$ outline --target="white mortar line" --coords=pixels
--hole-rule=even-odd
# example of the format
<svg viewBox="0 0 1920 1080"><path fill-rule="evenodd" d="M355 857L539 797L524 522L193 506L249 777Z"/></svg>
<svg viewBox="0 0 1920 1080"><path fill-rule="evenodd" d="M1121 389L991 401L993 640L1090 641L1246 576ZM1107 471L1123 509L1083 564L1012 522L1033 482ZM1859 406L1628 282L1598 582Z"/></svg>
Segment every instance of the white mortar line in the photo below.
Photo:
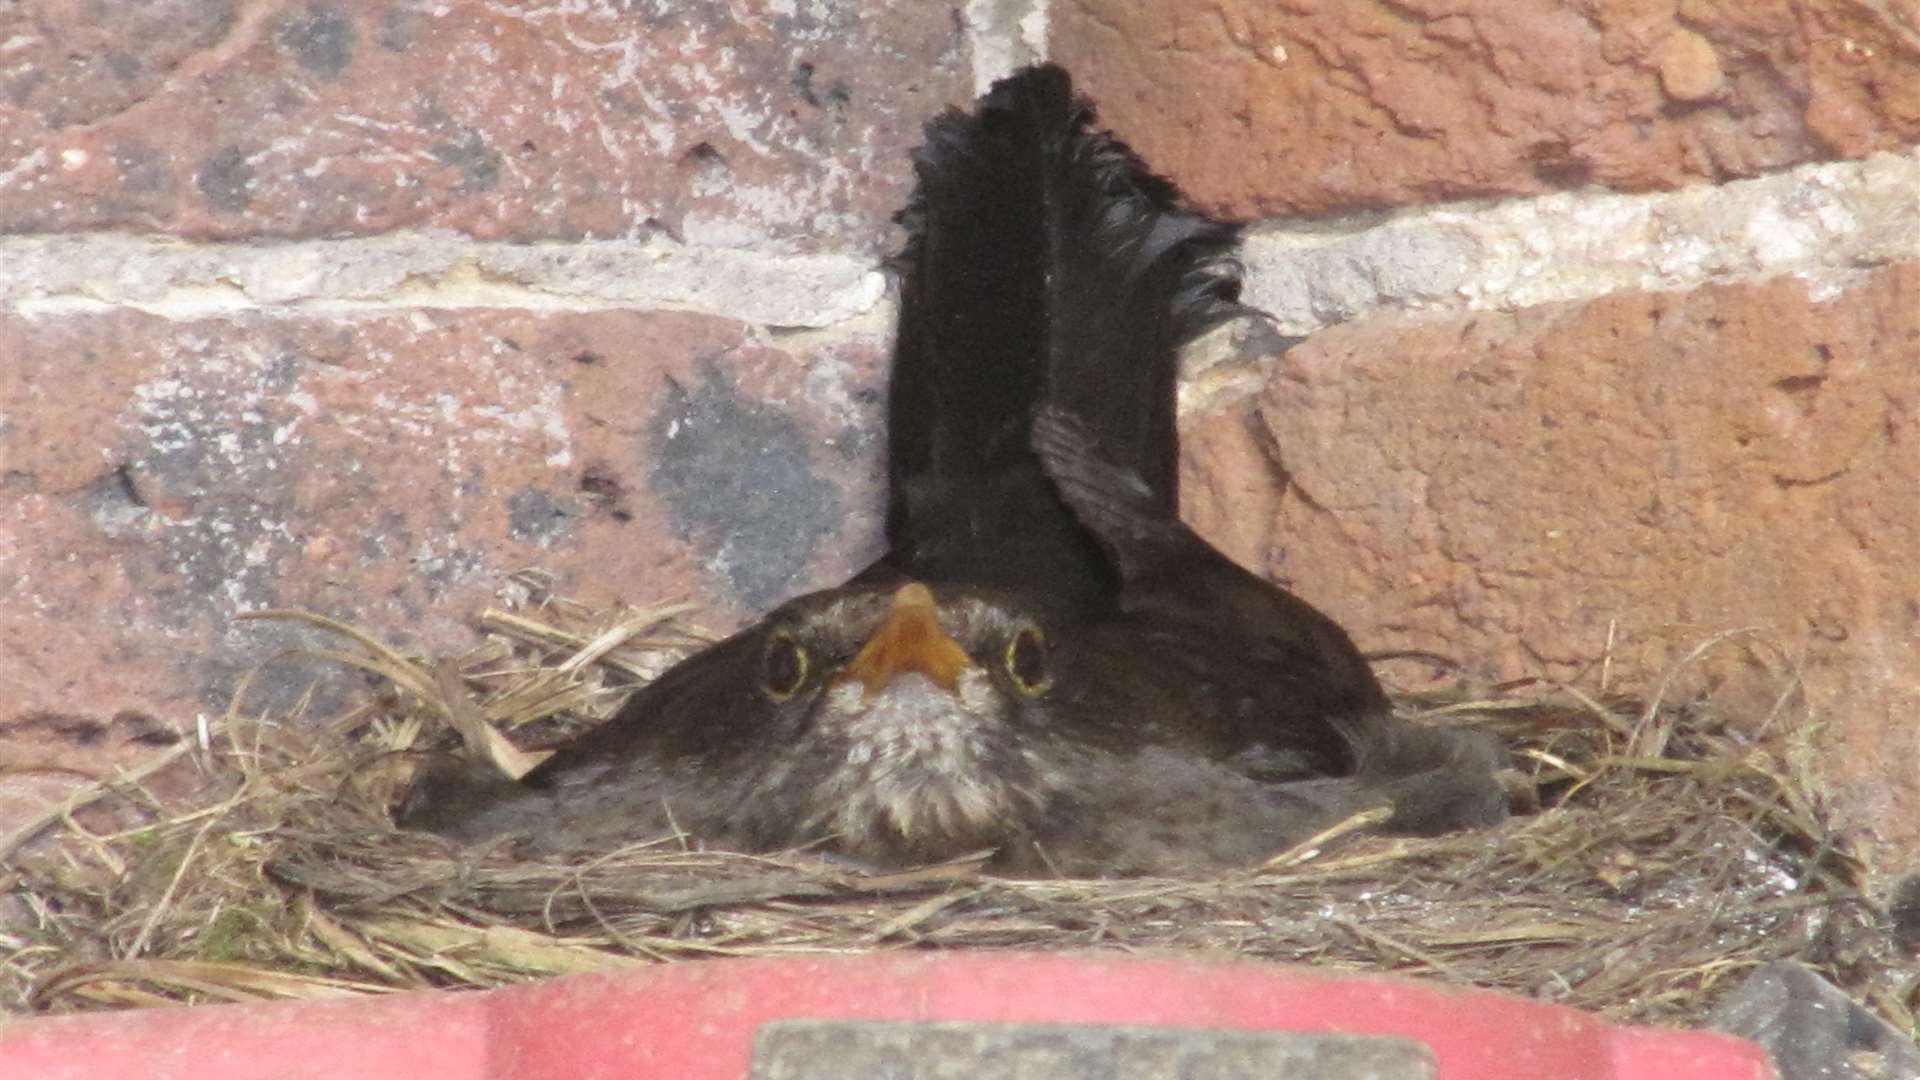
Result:
<svg viewBox="0 0 1920 1080"><path fill-rule="evenodd" d="M1264 223L1252 229L1245 250L1248 301L1274 314L1283 333L1301 335L1378 310L1507 310L1631 289L1685 290L1704 284L1800 274L1829 289L1858 269L1920 256L1920 149L1857 161L1810 165L1755 179L1640 196L1588 191L1509 201L1454 204L1337 221ZM31 317L130 309L180 320L225 316L381 315L424 309L500 308L537 311L684 310L773 327L819 329L891 319L884 278L870 254L852 251L802 255L683 245L662 239L514 244L477 241L441 231L343 239L213 244L115 233L0 236L0 308Z"/></svg>
<svg viewBox="0 0 1920 1080"><path fill-rule="evenodd" d="M245 313L266 315L359 314L442 308L503 308L539 311L686 310L771 326L817 328L834 325L873 311L885 299L886 281L870 255L851 253L799 255L683 245L658 239L518 244L476 241L449 233L408 232L358 238L252 243L204 243L113 233L0 236L0 304L28 317L129 308L176 320Z"/></svg>
<svg viewBox="0 0 1920 1080"><path fill-rule="evenodd" d="M1048 56L1049 16L1050 0L968 0L962 13L967 33L976 95L987 93L994 82L1018 69L1041 61Z"/></svg>
<svg viewBox="0 0 1920 1080"><path fill-rule="evenodd" d="M1685 290L1715 282L1746 281L1796 274L1824 283L1849 271L1920 256L1920 148L1853 161L1807 165L1752 179L1639 195L1593 190L1506 201L1451 204L1334 221L1266 223L1251 230L1244 249L1248 301L1272 314L1285 334L1304 335L1377 309L1512 310L1550 302L1586 299L1626 289Z"/></svg>

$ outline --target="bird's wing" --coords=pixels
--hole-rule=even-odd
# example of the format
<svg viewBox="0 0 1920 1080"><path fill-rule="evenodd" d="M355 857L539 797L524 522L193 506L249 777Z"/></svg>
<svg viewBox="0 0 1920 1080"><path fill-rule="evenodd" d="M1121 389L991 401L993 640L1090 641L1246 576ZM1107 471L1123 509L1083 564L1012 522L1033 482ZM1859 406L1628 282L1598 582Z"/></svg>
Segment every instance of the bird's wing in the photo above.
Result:
<svg viewBox="0 0 1920 1080"><path fill-rule="evenodd" d="M1033 445L1043 469L1076 519L1097 539L1126 581L1135 581L1184 554L1211 549L1179 520L1176 509L1164 505L1162 497L1141 474L1112 457L1086 420L1061 406L1048 404L1035 413L1032 430Z"/></svg>

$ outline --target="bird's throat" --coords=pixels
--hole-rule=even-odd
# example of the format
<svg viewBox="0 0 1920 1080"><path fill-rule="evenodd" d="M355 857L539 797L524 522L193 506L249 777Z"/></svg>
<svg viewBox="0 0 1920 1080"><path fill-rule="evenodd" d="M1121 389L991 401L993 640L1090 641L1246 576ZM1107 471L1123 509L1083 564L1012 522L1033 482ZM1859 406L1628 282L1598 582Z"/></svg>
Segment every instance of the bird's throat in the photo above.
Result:
<svg viewBox="0 0 1920 1080"><path fill-rule="evenodd" d="M823 806L831 807L830 821L822 821L849 853L896 858L907 852L932 859L994 845L1027 800L1017 767L1009 768L1007 739L985 675L976 669L958 676L953 693L920 674L901 676L870 697L858 682L834 688L830 711L842 746L840 763L828 781Z"/></svg>

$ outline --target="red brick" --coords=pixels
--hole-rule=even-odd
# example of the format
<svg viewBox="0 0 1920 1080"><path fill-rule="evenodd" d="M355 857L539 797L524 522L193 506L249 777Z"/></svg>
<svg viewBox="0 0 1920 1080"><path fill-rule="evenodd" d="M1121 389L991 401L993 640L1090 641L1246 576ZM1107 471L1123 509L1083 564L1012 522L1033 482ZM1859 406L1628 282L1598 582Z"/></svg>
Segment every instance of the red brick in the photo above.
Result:
<svg viewBox="0 0 1920 1080"><path fill-rule="evenodd" d="M1683 670L1669 688L1677 701L1703 695L1735 721L1758 722L1798 672L1826 740L1823 760L1843 821L1894 842L1920 867L1920 647L1920 452L1920 261L1872 271L1817 297L1797 278L1671 293L1630 292L1506 313L1371 317L1318 333L1283 356L1260 395L1192 418L1188 516L1238 558L1288 582L1348 624L1366 649L1434 649L1494 678L1541 675L1593 685L1602 659L1610 659L1613 687L1649 692L1695 647L1720 632L1756 627Z"/></svg>
<svg viewBox="0 0 1920 1080"><path fill-rule="evenodd" d="M928 115L971 96L971 78L949 10L910 4L871 10L801 4L790 16L769 5L659 3L609 6L381 5L317 2L280 5L67 3L11 5L0 26L0 232L124 229L206 238L307 237L433 227L514 240L625 236L655 228L698 241L771 244L790 249L871 247L907 190L907 155Z"/></svg>
<svg viewBox="0 0 1920 1080"><path fill-rule="evenodd" d="M1571 5L1555 0L1475 0L1471 2L1258 2L1140 4L1114 0L1080 0L1053 8L1053 55L1076 69L1111 125L1157 166L1171 171L1203 205L1236 217L1273 217L1600 185L1642 191L1752 175L1807 161L1860 157L1920 140L1920 27L1893 7L1828 0L1636 0Z"/></svg>
<svg viewBox="0 0 1920 1080"><path fill-rule="evenodd" d="M876 550L878 530L878 408L883 350L873 341L788 350L728 321L696 315L621 313L555 315L483 311L349 320L252 318L175 324L130 312L42 321L6 320L0 331L0 407L11 452L0 487L11 512L0 520L0 653L10 657L6 720L42 711L97 718L132 709L178 729L199 712L223 713L238 674L312 633L280 624L230 621L242 610L296 606L350 621L394 643L429 652L464 649L473 639L463 625L512 571L533 564L558 572L562 591L596 603L692 599L708 605L703 621L721 630L797 591L838 580ZM289 703L314 671L278 663L256 687L255 705Z"/></svg>

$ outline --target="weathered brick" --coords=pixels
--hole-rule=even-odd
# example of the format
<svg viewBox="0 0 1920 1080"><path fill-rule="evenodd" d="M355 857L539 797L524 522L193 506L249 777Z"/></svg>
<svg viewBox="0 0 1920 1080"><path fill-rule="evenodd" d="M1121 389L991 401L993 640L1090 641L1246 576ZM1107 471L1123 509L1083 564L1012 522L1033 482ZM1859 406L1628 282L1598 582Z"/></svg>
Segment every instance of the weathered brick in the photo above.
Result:
<svg viewBox="0 0 1920 1080"><path fill-rule="evenodd" d="M883 348L871 339L787 349L740 324L698 315L625 313L549 315L482 311L349 319L256 317L177 323L126 312L35 321L9 318L0 331L0 441L7 449L0 522L0 654L9 657L9 717L43 711L100 717L135 709L180 726L196 712L222 713L238 675L309 632L280 624L230 621L241 610L296 606L350 621L396 643L432 652L462 650L473 640L463 624L514 569L535 564L559 573L561 590L595 603L691 598L707 605L706 621L721 630L797 591L836 580L874 553L878 529L878 408ZM256 704L286 703L303 690L311 670L279 663L255 686Z"/></svg>
<svg viewBox="0 0 1920 1080"><path fill-rule="evenodd" d="M1234 216L1256 218L1547 191L1598 184L1625 191L1747 176L1801 162L1855 157L1920 141L1920 30L1909 9L1826 0L1613 0L1573 6L1556 0L1431 2L1151 4L1077 0L1053 8L1053 54L1077 70L1109 122L1151 161L1172 172L1201 203Z"/></svg>
<svg viewBox="0 0 1920 1080"><path fill-rule="evenodd" d="M801 249L873 247L907 189L906 155L927 116L973 93L965 47L950 11L933 5L639 3L630 5L370 5L330 2L243 6L182 1L139 5L56 3L9 6L0 29L0 232L130 229L205 238L371 234L403 227L441 227L483 238L520 240L628 236L654 229L694 241Z"/></svg>
<svg viewBox="0 0 1920 1080"><path fill-rule="evenodd" d="M1844 820L1920 854L1920 741L1911 719L1920 708L1920 452L1920 261L1812 284L1792 277L1678 293L1630 292L1506 313L1379 315L1315 334L1270 367L1263 392L1190 416L1188 516L1247 564L1281 578L1349 624L1366 649L1434 649L1493 677L1592 678L1607 657L1615 686L1650 692L1694 647L1723 632L1754 627L1682 670L1668 691L1685 699L1704 692L1731 718L1759 721L1797 672L1824 730L1826 771Z"/></svg>

